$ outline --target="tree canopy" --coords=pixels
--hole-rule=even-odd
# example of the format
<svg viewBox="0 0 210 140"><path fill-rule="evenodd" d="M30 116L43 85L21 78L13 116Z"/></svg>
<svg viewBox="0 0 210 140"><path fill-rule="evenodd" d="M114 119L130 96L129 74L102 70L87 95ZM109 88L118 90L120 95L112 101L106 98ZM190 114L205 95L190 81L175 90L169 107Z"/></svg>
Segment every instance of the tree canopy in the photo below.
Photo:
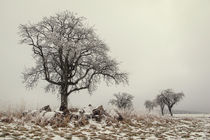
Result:
<svg viewBox="0 0 210 140"><path fill-rule="evenodd" d="M134 96L131 95L127 93L122 92L124 93L120 93L114 94L115 99L111 99L110 102L111 104L116 106L117 108L122 109L131 109L133 106L132 99L133 101Z"/></svg>
<svg viewBox="0 0 210 140"><path fill-rule="evenodd" d="M24 81L27 87L31 88L37 85L39 80L44 80L48 83L45 89L48 91L59 91L62 97L66 99L71 93L85 89L87 89L90 93L95 90L99 81L103 80L108 83L116 83L114 84L127 83L128 79L127 73L123 72L120 72L117 61L111 58L108 54L109 50L107 46L96 34L93 28L89 27L85 21L85 17L77 17L77 15L68 11L66 11L61 13L57 13L55 16L45 17L39 22L34 24L30 24L20 25L19 29L19 33L21 38L21 43L26 44L32 48L33 53L33 57L36 63L34 67L27 69L24 73Z"/></svg>
<svg viewBox="0 0 210 140"><path fill-rule="evenodd" d="M148 109L149 113L152 109L153 110L154 107L156 107L156 102L148 100L146 100L144 104L146 109Z"/></svg>
<svg viewBox="0 0 210 140"><path fill-rule="evenodd" d="M175 92L171 89L165 89L167 90L163 90L160 95L162 100L163 101L165 105L167 105L168 108L171 115L172 117L173 115L172 110L173 106L179 102L184 96L184 93L182 92L175 93L177 92Z"/></svg>

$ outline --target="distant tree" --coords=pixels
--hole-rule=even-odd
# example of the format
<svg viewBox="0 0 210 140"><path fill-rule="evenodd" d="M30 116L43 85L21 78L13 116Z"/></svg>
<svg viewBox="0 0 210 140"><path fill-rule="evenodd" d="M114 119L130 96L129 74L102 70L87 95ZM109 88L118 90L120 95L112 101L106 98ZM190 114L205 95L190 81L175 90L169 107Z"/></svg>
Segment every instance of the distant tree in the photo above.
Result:
<svg viewBox="0 0 210 140"><path fill-rule="evenodd" d="M171 89L165 89L167 90L163 90L161 93L161 95L160 95L164 103L165 104L167 105L170 115L173 116L172 110L173 106L179 102L184 96L184 93L183 92L177 93L175 92Z"/></svg>
<svg viewBox="0 0 210 140"><path fill-rule="evenodd" d="M160 108L162 116L164 115L164 111L165 105L164 100L162 95L157 95L157 97L155 99L156 105L159 106L160 106Z"/></svg>
<svg viewBox="0 0 210 140"><path fill-rule="evenodd" d="M133 101L134 96L130 95L132 94L124 93L116 93L118 94L114 94L115 99L112 99L108 102L111 103L113 106L114 104L117 108L122 109L131 109L133 106L132 99Z"/></svg>
<svg viewBox="0 0 210 140"><path fill-rule="evenodd" d="M67 109L68 105L68 101L67 99L70 94L86 89L91 93L97 87L97 83L102 80L106 81L108 83L113 83L118 84L123 83L127 83L127 73L120 72L118 65L118 62L108 56L108 52L109 50L106 44L101 40L99 38L91 27L88 27L85 23L83 17L78 17L74 14L70 12L66 11L65 12L59 13L54 16L46 17L36 24L32 24L20 25L19 29L20 31L21 42L27 45L32 47L33 55L35 62L36 60L35 66L29 69L24 72L24 81L27 87L31 88L37 85L39 79L47 81L48 85L46 87L46 91L58 91L61 97L61 101L60 110L62 111Z"/></svg>
<svg viewBox="0 0 210 140"><path fill-rule="evenodd" d="M146 100L144 104L146 109L148 109L148 110L150 113L152 109L153 110L155 106L156 108L156 103L153 101L147 100L147 102Z"/></svg>

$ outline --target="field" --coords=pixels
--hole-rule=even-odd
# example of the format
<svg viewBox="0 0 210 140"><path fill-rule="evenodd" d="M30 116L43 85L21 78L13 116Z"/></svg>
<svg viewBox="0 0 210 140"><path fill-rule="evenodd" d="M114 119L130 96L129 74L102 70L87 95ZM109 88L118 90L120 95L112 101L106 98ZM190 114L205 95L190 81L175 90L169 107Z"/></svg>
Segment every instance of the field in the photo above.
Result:
<svg viewBox="0 0 210 140"><path fill-rule="evenodd" d="M87 121L79 118L70 120L63 119L58 123L53 120L52 119L56 112L41 112L40 114L32 115L25 115L24 117L20 115L12 113L8 114L1 114L0 119L0 140L20 139L25 140L31 139L62 140L73 140L104 139L102 140L115 139L124 140L131 139L161 139L159 140L168 139L206 139L210 139L210 115L206 114L177 114L173 117L165 116L167 117L162 117L154 115L147 115L143 114L139 115L133 114L123 114L124 120L118 121L112 117L103 117L102 121L97 121L93 119L90 119ZM78 114L79 111L75 111L74 114Z"/></svg>

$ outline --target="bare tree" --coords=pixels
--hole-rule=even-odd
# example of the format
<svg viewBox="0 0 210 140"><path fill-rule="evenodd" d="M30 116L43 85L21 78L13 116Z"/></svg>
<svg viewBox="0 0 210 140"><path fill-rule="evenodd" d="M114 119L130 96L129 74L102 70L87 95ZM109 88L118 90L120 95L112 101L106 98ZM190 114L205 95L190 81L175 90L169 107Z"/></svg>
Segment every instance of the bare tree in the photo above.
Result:
<svg viewBox="0 0 210 140"><path fill-rule="evenodd" d="M147 100L147 102L146 100L144 104L146 109L148 109L149 113L150 112L154 109L155 106L156 108L156 102L154 101Z"/></svg>
<svg viewBox="0 0 210 140"><path fill-rule="evenodd" d="M157 95L156 99L155 100L156 103L159 107L160 105L160 108L162 116L164 116L164 111L165 105L164 100L162 95Z"/></svg>
<svg viewBox="0 0 210 140"><path fill-rule="evenodd" d="M172 110L173 106L179 102L184 96L184 93L183 92L177 93L176 93L171 89L167 89L162 91L160 96L161 96L163 101L167 106L171 116L173 116Z"/></svg>
<svg viewBox="0 0 210 140"><path fill-rule="evenodd" d="M108 102L111 103L113 106L114 104L117 108L122 109L131 109L133 106L132 99L133 101L134 96L131 95L127 93L117 93L119 94L114 94L115 99L112 99Z"/></svg>
<svg viewBox="0 0 210 140"><path fill-rule="evenodd" d="M46 87L46 91L58 91L61 97L61 103L60 110L62 111L67 109L68 105L68 101L67 99L69 95L75 92L86 89L91 93L97 87L97 83L102 80L106 81L108 83L113 83L118 84L123 83L127 83L128 79L127 77L127 73L120 72L117 62L109 57L107 53L109 50L106 44L101 40L97 36L92 28L87 26L85 22L83 17L77 17L75 14L68 11L64 11L66 12L59 13L54 16L46 17L42 19L39 23L33 24L20 25L19 30L20 30L21 42L22 43L32 47L33 53L33 57L36 61L36 65L29 69L24 72L24 81L27 87L31 88L37 85L39 79L47 81L48 85Z"/></svg>

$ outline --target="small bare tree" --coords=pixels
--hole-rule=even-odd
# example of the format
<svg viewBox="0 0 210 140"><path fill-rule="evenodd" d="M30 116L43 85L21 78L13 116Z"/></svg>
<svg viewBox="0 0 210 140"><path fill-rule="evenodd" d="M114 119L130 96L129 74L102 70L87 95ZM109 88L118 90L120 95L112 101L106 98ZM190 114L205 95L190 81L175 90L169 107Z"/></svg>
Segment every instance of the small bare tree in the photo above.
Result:
<svg viewBox="0 0 210 140"><path fill-rule="evenodd" d="M165 105L164 100L162 95L157 95L156 99L155 100L156 105L160 106L160 108L162 116L164 116L164 111Z"/></svg>
<svg viewBox="0 0 210 140"><path fill-rule="evenodd" d="M167 89L162 91L160 96L161 96L164 103L165 104L167 105L170 115L173 116L172 110L173 106L179 102L184 96L184 93L183 92L177 93L176 93L171 89Z"/></svg>
<svg viewBox="0 0 210 140"><path fill-rule="evenodd" d="M156 102L148 100L147 101L146 100L144 104L146 109L148 109L149 113L150 112L154 109L155 106L156 108Z"/></svg>
<svg viewBox="0 0 210 140"><path fill-rule="evenodd" d="M131 109L133 106L132 99L133 101L134 96L131 95L127 93L116 93L118 94L114 94L115 99L112 99L108 102L111 104L116 106L117 108L122 109Z"/></svg>
<svg viewBox="0 0 210 140"><path fill-rule="evenodd" d="M109 50L106 44L101 40L98 37L95 33L94 30L86 25L83 17L78 17L74 14L70 12L66 11L65 12L59 13L54 16L46 17L36 24L32 24L20 25L19 30L20 30L21 42L27 45L32 47L33 55L36 62L36 65L30 69L26 70L24 73L24 81L26 84L26 86L31 88L37 85L39 79L47 81L48 85L46 87L46 91L58 91L61 97L61 103L60 110L62 111L67 109L68 105L68 101L67 99L69 95L75 92L86 89L91 93L97 87L97 83L102 79L108 83L113 83L118 84L123 83L127 83L127 73L120 72L117 62L109 57L107 53Z"/></svg>

